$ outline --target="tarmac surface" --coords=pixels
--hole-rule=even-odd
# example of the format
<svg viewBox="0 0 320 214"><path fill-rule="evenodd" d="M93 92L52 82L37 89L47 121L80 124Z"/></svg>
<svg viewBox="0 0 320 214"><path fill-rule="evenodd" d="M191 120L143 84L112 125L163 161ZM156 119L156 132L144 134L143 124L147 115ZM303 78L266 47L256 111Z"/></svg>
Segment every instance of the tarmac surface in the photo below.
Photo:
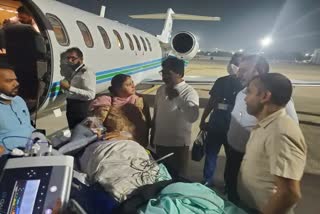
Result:
<svg viewBox="0 0 320 214"><path fill-rule="evenodd" d="M304 134L308 147L307 163L304 175L301 182L302 192L302 199L298 204L295 210L296 214L315 214L320 213L320 135L320 89L316 87L295 87L293 97L300 122L300 126ZM301 64L275 63L271 63L271 71L281 73L292 79L301 80L316 80L320 81L320 66ZM217 61L196 59L191 61L186 70L186 76L203 76L218 77L226 75L226 61ZM52 113L38 119L37 124L38 128L46 129L48 135L52 137L59 133L58 130L67 129L67 124L65 116L65 112L62 107L62 116L56 118ZM195 162L188 158L188 171L185 177L196 182L202 182L203 159L201 162ZM216 173L214 179L215 188L219 190L223 190L223 175L225 160L225 155L222 148L219 155ZM208 93L212 86L195 85L194 87L200 95L200 115L202 115L203 110L208 100ZM141 85L137 88L143 93L145 98L149 104L152 112L153 108L154 96L158 86L150 87ZM199 130L200 117L193 127L192 136L194 140Z"/></svg>

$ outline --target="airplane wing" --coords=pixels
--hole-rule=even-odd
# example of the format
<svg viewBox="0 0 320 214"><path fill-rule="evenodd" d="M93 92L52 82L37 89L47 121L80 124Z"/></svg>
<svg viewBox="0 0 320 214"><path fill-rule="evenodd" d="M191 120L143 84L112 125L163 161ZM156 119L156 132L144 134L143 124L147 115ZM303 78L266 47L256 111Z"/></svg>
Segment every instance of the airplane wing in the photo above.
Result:
<svg viewBox="0 0 320 214"><path fill-rule="evenodd" d="M191 85L213 85L213 84L218 78L219 77L205 76L185 76L184 78L185 82ZM140 84L149 85L161 85L165 83L161 80L163 79L146 79L141 82L140 83Z"/></svg>
<svg viewBox="0 0 320 214"><path fill-rule="evenodd" d="M185 14L173 14L172 17L173 19L178 20L185 20L202 21L219 21L222 19L219 17L201 16ZM158 13L160 14L152 14L134 15L129 15L130 18L139 19L155 19L157 20L162 19L166 19L167 15L168 14L162 13Z"/></svg>
<svg viewBox="0 0 320 214"><path fill-rule="evenodd" d="M186 82L187 83L191 85L213 85L213 83L220 77L204 76L185 76L184 79ZM296 80L291 80L293 86L296 87L320 87L320 81L314 81ZM163 79L157 78L153 79L146 79L141 82L140 83L140 84L149 85L160 85L164 84L162 80Z"/></svg>
<svg viewBox="0 0 320 214"><path fill-rule="evenodd" d="M313 81L297 80L291 80L293 86L296 87L319 87L320 85L320 81Z"/></svg>

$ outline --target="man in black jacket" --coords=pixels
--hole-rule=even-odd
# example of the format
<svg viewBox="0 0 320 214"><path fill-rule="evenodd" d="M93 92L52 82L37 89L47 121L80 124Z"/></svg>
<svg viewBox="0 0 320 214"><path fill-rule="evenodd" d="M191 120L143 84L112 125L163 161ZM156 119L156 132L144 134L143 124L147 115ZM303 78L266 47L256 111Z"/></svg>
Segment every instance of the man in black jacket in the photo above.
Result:
<svg viewBox="0 0 320 214"><path fill-rule="evenodd" d="M239 81L236 77L236 73L242 56L243 55L239 53L235 53L232 57L229 63L227 68L230 75L219 78L215 83L209 93L210 94L210 98L202 116L200 126L200 130L206 130L208 133L205 143L206 145L206 155L204 168L203 170L204 184L210 186L212 185L214 172L216 167L217 156L219 152L222 145L224 145L225 151L227 156L228 147L227 138L227 133L231 117L231 111L232 111L237 93L242 89L242 87ZM211 113L208 123L205 123L207 116Z"/></svg>

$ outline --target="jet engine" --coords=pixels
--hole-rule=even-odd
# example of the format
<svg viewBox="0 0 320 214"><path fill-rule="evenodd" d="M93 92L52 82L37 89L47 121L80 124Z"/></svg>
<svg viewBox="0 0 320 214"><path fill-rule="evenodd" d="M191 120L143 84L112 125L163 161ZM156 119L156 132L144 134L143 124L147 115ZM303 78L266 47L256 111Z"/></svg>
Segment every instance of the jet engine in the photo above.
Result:
<svg viewBox="0 0 320 214"><path fill-rule="evenodd" d="M180 58L185 60L189 60L193 58L197 53L199 49L199 44L195 37L192 33L188 32L184 31L186 32L180 32L174 35L171 40L171 47L173 51L174 55L175 55Z"/></svg>

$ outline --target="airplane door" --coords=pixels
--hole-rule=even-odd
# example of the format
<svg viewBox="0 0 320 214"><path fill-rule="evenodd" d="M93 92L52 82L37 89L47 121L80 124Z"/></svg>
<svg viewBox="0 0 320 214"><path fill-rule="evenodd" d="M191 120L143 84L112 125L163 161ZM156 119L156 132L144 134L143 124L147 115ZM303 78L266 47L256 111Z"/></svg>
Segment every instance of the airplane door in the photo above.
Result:
<svg viewBox="0 0 320 214"><path fill-rule="evenodd" d="M46 46L43 37L38 33L29 25L20 24L18 25L13 25L9 26L4 29L6 47L8 62L13 65L20 84L19 94L26 102L30 111L33 111L37 107L40 89L40 81L43 77L41 73L38 73L39 62L45 61L46 50Z"/></svg>

